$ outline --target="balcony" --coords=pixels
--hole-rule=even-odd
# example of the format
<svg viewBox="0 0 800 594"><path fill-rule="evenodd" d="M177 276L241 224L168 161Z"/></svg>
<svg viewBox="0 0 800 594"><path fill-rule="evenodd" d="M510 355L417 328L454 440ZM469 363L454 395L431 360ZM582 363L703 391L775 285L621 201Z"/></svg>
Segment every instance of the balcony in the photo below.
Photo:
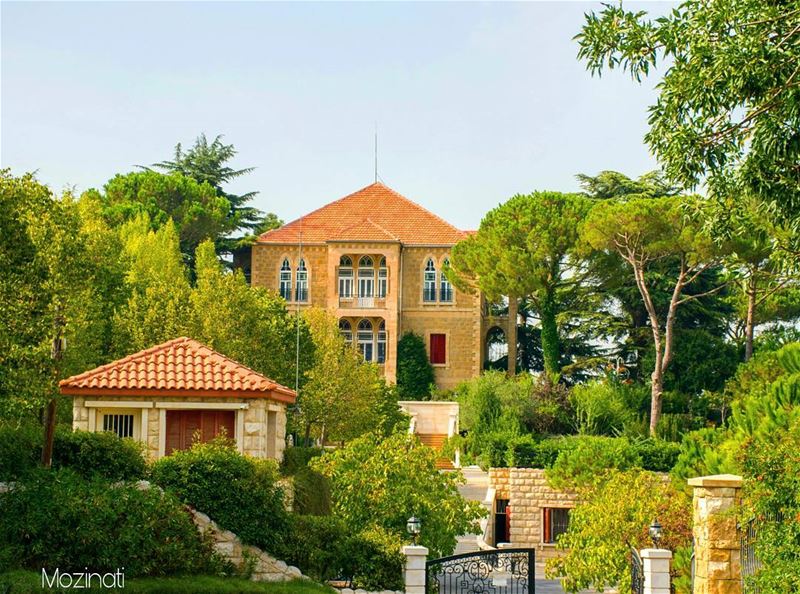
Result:
<svg viewBox="0 0 800 594"><path fill-rule="evenodd" d="M385 297L358 297L355 296L351 297L339 297L339 307L344 308L371 309L382 308L386 308L386 301Z"/></svg>

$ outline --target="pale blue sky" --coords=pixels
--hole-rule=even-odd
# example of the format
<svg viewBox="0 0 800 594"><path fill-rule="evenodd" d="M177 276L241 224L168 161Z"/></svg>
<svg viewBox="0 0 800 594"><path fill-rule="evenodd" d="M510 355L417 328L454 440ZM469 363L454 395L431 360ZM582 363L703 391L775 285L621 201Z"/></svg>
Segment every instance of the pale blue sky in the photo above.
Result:
<svg viewBox="0 0 800 594"><path fill-rule="evenodd" d="M33 170L54 189L99 187L114 174L170 157L175 142L189 143L200 133L221 134L239 150L236 165L258 168L231 189L260 191L255 205L289 220L373 181L373 133L376 120L379 128L379 176L388 185L463 228L476 228L485 212L519 191L578 189L573 175L615 168L634 177L657 166L644 143L648 105L654 101L653 81L639 87L621 72L594 79L576 59L577 45L572 39L583 23L583 13L600 3L210 3L2 3L2 42L0 163L18 173ZM630 5L661 13L671 6L665 2Z"/></svg>

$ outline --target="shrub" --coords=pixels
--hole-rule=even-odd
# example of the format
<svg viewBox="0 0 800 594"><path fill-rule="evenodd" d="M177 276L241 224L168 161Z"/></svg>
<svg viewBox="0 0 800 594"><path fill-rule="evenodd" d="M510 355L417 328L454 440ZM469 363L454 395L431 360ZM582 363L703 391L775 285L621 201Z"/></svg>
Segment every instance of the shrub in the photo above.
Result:
<svg viewBox="0 0 800 594"><path fill-rule="evenodd" d="M575 441L575 448L563 448L552 467L547 473L548 482L556 488L582 488L593 484L604 477L610 469L625 470L641 466L641 459L636 450L626 438L583 437Z"/></svg>
<svg viewBox="0 0 800 594"><path fill-rule="evenodd" d="M352 535L345 521L335 516L312 516L294 515L292 519L292 529L284 546L283 559L296 566L313 579L323 581L339 578L350 578L353 587L377 590L401 590L403 586L402 571L404 560L401 550L401 542L397 537L376 529L371 529Z"/></svg>
<svg viewBox="0 0 800 594"><path fill-rule="evenodd" d="M283 504L283 492L276 486L277 470L274 462L243 456L231 446L219 440L206 443L197 443L191 449L177 452L154 463L152 470L152 480L162 487L175 493L179 499L206 514L221 526L236 533L243 541L271 552L278 550L278 545L285 536L288 525L288 516Z"/></svg>
<svg viewBox="0 0 800 594"><path fill-rule="evenodd" d="M323 454L324 450L318 447L303 447L295 446L287 448L284 452L284 457L280 467L281 474L285 476L289 476L293 475L301 469L307 467L310 460Z"/></svg>
<svg viewBox="0 0 800 594"><path fill-rule="evenodd" d="M12 481L18 479L37 466L40 456L43 436L41 427L32 423L17 426L9 423L0 423L0 481Z"/></svg>
<svg viewBox="0 0 800 594"><path fill-rule="evenodd" d="M70 470L54 471L39 470L31 473L19 482L16 488L0 496L0 563L0 567L23 567L36 570L59 568L63 571L84 571L86 567L99 571L113 571L123 566L127 576L217 573L230 568L213 555L210 542L204 540L181 504L171 495L156 489L141 490L130 484L110 484L98 479L87 479Z"/></svg>
<svg viewBox="0 0 800 594"><path fill-rule="evenodd" d="M556 438L537 441L531 436L522 436L511 441L508 445L506 456L506 461L508 466L532 468L550 468L555 462L561 451L570 446L571 441L561 438Z"/></svg>
<svg viewBox="0 0 800 594"><path fill-rule="evenodd" d="M330 514L331 510L330 484L327 478L315 471L306 467L299 470L293 477L294 496L293 501L293 512L300 514L316 515L318 516Z"/></svg>
<svg viewBox="0 0 800 594"><path fill-rule="evenodd" d="M436 468L437 453L430 448L421 446L417 438L406 433L397 433L384 439L372 434L354 440L342 448L311 461L311 468L325 475L331 482L331 493L334 514L345 520L348 526L363 528L378 528L399 538L406 538L406 521L411 513L420 519L423 527L420 539L421 544L429 548L433 556L448 554L455 548L457 536L477 530L477 520L485 513L479 503L464 500L458 492L458 486L462 479L460 473L440 473Z"/></svg>
<svg viewBox="0 0 800 594"><path fill-rule="evenodd" d="M430 399L431 386L435 384L434 372L429 360L423 339L419 336L411 332L406 332L398 342L397 361L397 391L400 398L419 400Z"/></svg>
<svg viewBox="0 0 800 594"><path fill-rule="evenodd" d="M575 413L575 428L580 434L589 435L617 435L623 433L626 426L636 420L635 411L630 408L627 401L628 389L621 385L606 381L595 381L585 384L580 384L574 387L570 394L570 401Z"/></svg>
<svg viewBox="0 0 800 594"><path fill-rule="evenodd" d="M673 442L655 439L646 439L633 444L636 452L641 460L641 467L644 469L659 472L670 472L676 463L681 450L680 444Z"/></svg>
<svg viewBox="0 0 800 594"><path fill-rule="evenodd" d="M53 466L57 468L67 467L86 477L97 475L112 480L130 480L144 478L148 472L143 443L129 439L121 439L111 432L98 432L72 431L67 428L60 428L54 437Z"/></svg>

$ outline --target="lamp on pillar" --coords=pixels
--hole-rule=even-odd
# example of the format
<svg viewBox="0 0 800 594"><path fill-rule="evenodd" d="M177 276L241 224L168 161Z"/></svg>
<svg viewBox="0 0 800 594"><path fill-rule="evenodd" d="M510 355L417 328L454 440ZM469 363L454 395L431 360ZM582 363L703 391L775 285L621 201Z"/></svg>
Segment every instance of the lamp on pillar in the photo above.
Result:
<svg viewBox="0 0 800 594"><path fill-rule="evenodd" d="M655 518L649 528L649 534L653 543L654 548L659 548L659 544L662 537L663 531L662 527L656 518Z"/></svg>
<svg viewBox="0 0 800 594"><path fill-rule="evenodd" d="M407 531L412 537L414 545L418 544L417 543L417 539L421 531L421 521L413 515L407 522Z"/></svg>

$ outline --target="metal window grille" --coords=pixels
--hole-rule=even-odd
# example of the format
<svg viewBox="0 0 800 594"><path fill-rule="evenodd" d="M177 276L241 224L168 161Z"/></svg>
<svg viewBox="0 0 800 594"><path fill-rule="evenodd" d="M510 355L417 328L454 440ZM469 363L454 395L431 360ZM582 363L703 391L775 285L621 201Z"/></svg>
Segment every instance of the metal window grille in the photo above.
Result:
<svg viewBox="0 0 800 594"><path fill-rule="evenodd" d="M134 435L134 414L103 414L103 431L107 431L115 433L119 438L132 438Z"/></svg>

